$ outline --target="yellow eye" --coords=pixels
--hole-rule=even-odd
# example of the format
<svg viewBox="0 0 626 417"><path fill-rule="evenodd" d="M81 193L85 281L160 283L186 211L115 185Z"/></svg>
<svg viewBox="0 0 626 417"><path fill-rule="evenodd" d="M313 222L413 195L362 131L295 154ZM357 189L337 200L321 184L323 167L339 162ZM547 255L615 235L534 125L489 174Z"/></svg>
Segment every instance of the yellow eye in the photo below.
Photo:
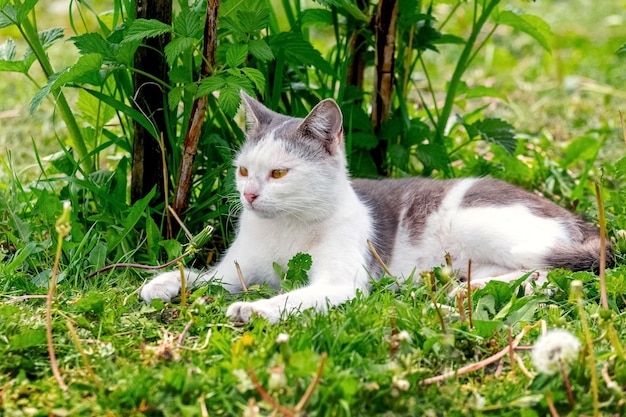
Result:
<svg viewBox="0 0 626 417"><path fill-rule="evenodd" d="M248 170L244 167L243 166L239 168L239 174L243 177L247 177L248 175Z"/></svg>
<svg viewBox="0 0 626 417"><path fill-rule="evenodd" d="M271 171L271 177L277 179L284 177L287 174L288 170L286 169L276 169Z"/></svg>

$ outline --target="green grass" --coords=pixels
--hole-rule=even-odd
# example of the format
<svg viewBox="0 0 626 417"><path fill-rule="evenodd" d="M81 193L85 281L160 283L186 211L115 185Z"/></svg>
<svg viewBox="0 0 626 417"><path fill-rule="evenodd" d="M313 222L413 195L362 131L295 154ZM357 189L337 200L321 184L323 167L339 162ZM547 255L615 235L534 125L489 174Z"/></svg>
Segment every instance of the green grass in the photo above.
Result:
<svg viewBox="0 0 626 417"><path fill-rule="evenodd" d="M59 151L58 140L64 141L66 133L52 106L45 103L35 115L28 115L28 104L36 89L21 77L3 74L0 78L0 158L5 163L0 170L0 416L197 416L276 415L345 416L549 416L549 398L560 415L594 415L593 375L597 376L599 415L626 416L626 361L610 338L612 325L618 340L626 340L625 306L626 280L626 163L619 111L626 111L625 60L613 54L625 41L626 1L566 1L512 2L544 18L552 27L551 54L547 54L527 36L503 30L494 37L495 49L488 45L466 79L468 85L490 83L507 99L467 103L467 107L489 105L483 113L510 120L523 140L517 159L494 156L495 169L465 152L459 174L487 172L531 186L592 218L598 218L591 180L602 182L610 236L617 248L617 267L606 272L609 311L601 309L598 276L557 270L550 275L554 296L522 294L517 287L496 282L473 295L471 327L468 308L437 292L437 302L449 306L436 311L428 287L410 282L393 291L386 289L391 280L375 283L371 292L321 315L308 311L271 326L259 318L244 327L230 324L223 314L234 298L217 286L198 288L185 302L143 304L135 292L149 275L123 267L88 278L87 274L114 260L155 264L160 250L171 259L182 251L179 243L161 242L157 226L143 205L126 205L126 171L123 160L113 173L91 179L99 187L86 197L81 178L66 178L62 160L42 173L36 160ZM575 398L571 409L563 376L538 375L527 348L514 351L533 376L526 375L507 353L501 361L435 384L422 384L424 380L485 360L510 345L508 341L543 320L548 328L566 328L585 344L592 341L595 363L584 347L567 375ZM55 223L62 212L61 200L72 200L71 233L63 243L57 295L51 311L53 344L65 391L54 377L46 339L46 295L56 253ZM433 81L443 92L455 55L429 55L428 65L437 66ZM76 55L59 45L50 50L57 69L72 63ZM573 279L585 283L582 311L569 292ZM520 347L531 347L542 332L535 326L520 340ZM236 299L252 299L273 294L266 288L254 288ZM499 150L478 146L472 150L485 155ZM51 21L66 19L50 12Z"/></svg>

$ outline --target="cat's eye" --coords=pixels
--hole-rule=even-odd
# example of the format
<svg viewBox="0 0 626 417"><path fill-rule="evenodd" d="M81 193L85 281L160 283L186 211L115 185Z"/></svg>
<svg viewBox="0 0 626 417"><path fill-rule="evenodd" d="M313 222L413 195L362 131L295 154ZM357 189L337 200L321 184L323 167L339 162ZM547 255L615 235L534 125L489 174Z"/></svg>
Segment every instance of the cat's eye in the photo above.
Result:
<svg viewBox="0 0 626 417"><path fill-rule="evenodd" d="M239 174L243 177L247 177L248 175L248 169L242 166L240 167L239 168Z"/></svg>
<svg viewBox="0 0 626 417"><path fill-rule="evenodd" d="M288 170L289 169L276 169L271 171L271 177L275 179L278 179L283 177L287 174Z"/></svg>

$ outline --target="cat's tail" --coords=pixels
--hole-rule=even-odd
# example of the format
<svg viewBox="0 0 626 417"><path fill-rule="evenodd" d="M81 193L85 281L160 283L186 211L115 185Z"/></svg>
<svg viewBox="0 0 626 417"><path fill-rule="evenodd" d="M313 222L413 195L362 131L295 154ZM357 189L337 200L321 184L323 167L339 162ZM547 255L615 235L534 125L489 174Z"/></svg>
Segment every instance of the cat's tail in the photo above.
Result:
<svg viewBox="0 0 626 417"><path fill-rule="evenodd" d="M562 268L574 271L592 271L597 274L599 272L601 260L601 244L600 235L586 238L582 243L573 244L570 246L562 246L555 248L545 260L548 265L552 268ZM608 269L614 265L613 246L611 242L607 238L606 245L606 250L605 265Z"/></svg>

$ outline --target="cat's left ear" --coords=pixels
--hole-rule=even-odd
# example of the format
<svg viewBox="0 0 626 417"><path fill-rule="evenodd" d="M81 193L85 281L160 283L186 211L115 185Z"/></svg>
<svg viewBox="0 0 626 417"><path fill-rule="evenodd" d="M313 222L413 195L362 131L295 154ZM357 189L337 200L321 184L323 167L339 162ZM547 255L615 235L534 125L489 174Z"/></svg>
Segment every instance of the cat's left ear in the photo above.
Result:
<svg viewBox="0 0 626 417"><path fill-rule="evenodd" d="M298 128L302 133L306 137L322 141L325 148L332 156L341 148L343 140L343 119L341 111L339 107L333 99L325 99L316 105L311 111Z"/></svg>

